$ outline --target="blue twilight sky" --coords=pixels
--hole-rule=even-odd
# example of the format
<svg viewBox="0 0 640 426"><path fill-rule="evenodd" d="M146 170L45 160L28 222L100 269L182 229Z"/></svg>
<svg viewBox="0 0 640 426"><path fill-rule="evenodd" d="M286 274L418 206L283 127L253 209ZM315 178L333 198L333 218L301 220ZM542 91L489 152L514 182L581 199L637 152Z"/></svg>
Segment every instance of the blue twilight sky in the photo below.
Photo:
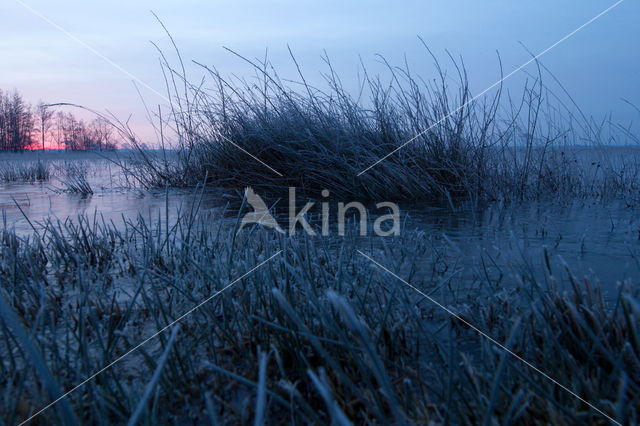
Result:
<svg viewBox="0 0 640 426"><path fill-rule="evenodd" d="M253 74L242 62L221 48L227 46L249 57L263 57L267 47L272 61L284 77L295 77L295 69L287 55L287 43L294 50L309 80L318 82L322 68L320 56L326 50L348 86L356 86L359 57L373 70L381 69L375 55L382 54L392 62L401 63L405 54L414 71L428 78L433 75L431 61L416 38L421 35L435 53L445 59L445 49L465 59L474 92L479 92L500 78L495 51L500 52L505 72L511 71L530 58L520 42L533 52L539 53L616 2L609 0L523 0L353 1L203 1L114 0L106 2L31 0L0 0L0 89L19 89L30 102L72 102L102 111L109 110L123 119L131 116L131 125L149 141L152 137L141 102L130 77L27 9L27 5L150 86L162 92L164 85L156 51L150 44L151 39L167 50L170 46L151 9L163 20L181 49L184 58L215 66L223 73L249 77ZM612 111L615 120L625 124L640 120L640 113L621 100L626 99L640 107L640 1L626 0L610 12L545 55L541 60L560 80L587 114L600 118ZM152 105L164 103L163 99L145 88L141 88L145 101ZM519 74L509 86L517 87L525 74ZM195 78L202 76L195 66L189 72Z"/></svg>

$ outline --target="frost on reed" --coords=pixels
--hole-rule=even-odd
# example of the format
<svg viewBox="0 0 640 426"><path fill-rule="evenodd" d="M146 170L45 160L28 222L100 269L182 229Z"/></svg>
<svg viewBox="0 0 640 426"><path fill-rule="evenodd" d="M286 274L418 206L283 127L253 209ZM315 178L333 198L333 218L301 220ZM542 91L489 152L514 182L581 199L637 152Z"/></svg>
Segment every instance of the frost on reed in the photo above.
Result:
<svg viewBox="0 0 640 426"><path fill-rule="evenodd" d="M2 394L0 409L3 424L16 424L68 390L275 253L282 253L182 320L178 331L168 330L120 361L44 413L40 423L122 424L130 420L151 424L219 423L246 424L250 422L283 423L354 423L555 424L607 423L599 413L518 361L357 253L353 239L345 239L338 247L322 238L289 238L259 230L237 234L221 221L184 212L174 221L151 223L141 217L119 229L96 218L45 224L41 233L21 238L9 230L0 232L0 371ZM510 274L479 268L451 276L456 252L443 254L423 233L407 232L379 249L372 240L367 253L592 404L624 425L640 421L640 308L636 283L624 283L613 300L604 301L597 283L587 281L545 259L547 271L541 274L516 267Z"/></svg>
<svg viewBox="0 0 640 426"><path fill-rule="evenodd" d="M83 197L88 197L94 194L92 187L87 179L90 165L65 161L62 168L63 172L59 179L62 186L54 189L55 193L60 193L77 194Z"/></svg>
<svg viewBox="0 0 640 426"><path fill-rule="evenodd" d="M0 182L39 182L48 181L51 175L49 163L39 160L34 162L2 160L0 162Z"/></svg>
<svg viewBox="0 0 640 426"><path fill-rule="evenodd" d="M145 186L191 186L206 178L215 185L237 188L252 186L266 192L279 192L282 187L294 186L316 198L323 188L340 198L384 200L424 200L443 199L502 200L525 199L551 195L595 195L628 194L638 189L639 155L612 155L606 145L627 143L634 138L613 126L605 127L585 117L578 108L568 108L542 83L542 70L526 84L519 99L513 100L500 86L486 96L474 99L463 63L452 58L453 79L434 57L435 73L416 72L407 66L388 65L387 76L370 75L364 67L358 91L348 92L327 57L322 88L308 84L295 57L291 57L299 72L298 83L282 79L268 62L243 58L257 74L257 79L226 78L213 68L202 65L207 77L194 83L189 82L183 65L174 70L162 54L171 102L170 113L156 114L158 133L164 148L170 138L177 141L178 156L169 159L142 151L130 169ZM591 147L588 156L598 156L598 161L586 161L577 146ZM363 173L369 167L392 152L385 160Z"/></svg>

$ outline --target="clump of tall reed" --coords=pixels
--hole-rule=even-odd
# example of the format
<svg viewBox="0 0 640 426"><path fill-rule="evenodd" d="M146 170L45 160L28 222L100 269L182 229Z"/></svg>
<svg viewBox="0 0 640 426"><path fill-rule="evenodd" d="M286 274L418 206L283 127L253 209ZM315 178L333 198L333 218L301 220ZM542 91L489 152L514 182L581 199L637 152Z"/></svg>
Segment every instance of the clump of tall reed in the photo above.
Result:
<svg viewBox="0 0 640 426"><path fill-rule="evenodd" d="M433 76L416 74L407 66L388 66L388 78L371 75L363 68L364 79L357 93L349 93L327 57L324 86L313 87L299 71L299 82L286 82L267 61L253 61L241 56L259 76L258 81L228 79L212 68L202 65L209 80L191 84L182 66L173 70L163 54L172 112L166 117L159 116L158 129L174 130L178 151L173 161L141 152L141 160L130 169L149 186L191 186L206 178L215 185L238 188L250 186L262 189L263 193L281 193L282 187L295 186L309 196L318 197L323 188L344 199L389 199L422 200L444 199L505 200L535 198L551 194L610 195L612 189L627 194L638 189L639 168L637 162L628 161L624 164L601 163L601 169L580 162L574 145L587 143L595 147L602 144L604 131L589 120L566 109L549 106L553 97L542 82L542 72L525 86L520 101L504 100L501 86L490 97L474 98L463 62L451 59L457 80L453 81L434 56L435 72ZM292 54L292 59L298 70L300 66ZM161 133L163 147L166 135Z"/></svg>
<svg viewBox="0 0 640 426"><path fill-rule="evenodd" d="M452 275L455 253L442 254L422 232L407 232L381 246L373 241L360 246L347 237L338 244L325 238L290 238L256 229L236 233L234 224L185 209L173 219L151 222L141 217L118 227L97 217L45 223L41 232L23 238L8 230L0 231L0 385L4 390L0 408L3 423L20 422L109 363L222 289L222 293L180 320L179 329L167 330L67 396L39 417L49 423L203 423L351 423L566 424L607 423L606 415L625 425L638 422L640 410L640 328L637 283L628 283L608 302L593 284L545 259L546 275L518 269L495 280L491 271L479 268ZM601 411L595 410L469 328L471 323ZM460 316L455 318L358 253L360 249Z"/></svg>
<svg viewBox="0 0 640 426"><path fill-rule="evenodd" d="M65 161L63 165L63 174L58 178L63 187L58 187L54 188L54 191L61 193L77 194L83 197L88 197L94 194L92 187L87 179L87 175L89 171L87 164L69 162Z"/></svg>

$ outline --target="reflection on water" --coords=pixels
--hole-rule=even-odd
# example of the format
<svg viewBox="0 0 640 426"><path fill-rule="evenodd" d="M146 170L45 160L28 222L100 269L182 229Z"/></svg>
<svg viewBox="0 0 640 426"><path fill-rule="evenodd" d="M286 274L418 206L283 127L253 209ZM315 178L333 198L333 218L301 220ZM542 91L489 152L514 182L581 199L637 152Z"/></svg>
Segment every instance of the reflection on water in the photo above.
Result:
<svg viewBox="0 0 640 426"><path fill-rule="evenodd" d="M0 209L4 210L8 228L13 228L19 233L31 232L31 227L29 223L41 223L44 218L51 217L61 220L74 217L80 214L100 215L108 222L121 223L123 218L132 219L139 215L156 220L160 213L164 219L167 198L165 191L99 190L91 196L85 197L73 194L62 194L56 193L47 185L36 185L0 184ZM169 196L169 211L174 214L177 205L190 205L199 194L195 194L184 191L170 191ZM202 205L202 209L210 209L222 203L204 199ZM25 219L25 214L30 220Z"/></svg>
<svg viewBox="0 0 640 426"><path fill-rule="evenodd" d="M127 183L118 166L104 159L93 159L81 158L74 161L71 168L66 160L56 160L50 161L53 177L49 182L41 183L0 182L0 209L3 213L7 228L13 229L20 234L32 232L31 224L41 223L46 218L52 218L63 221L68 218L73 218L80 214L97 215L103 218L107 222L122 223L123 219L134 219L139 215L156 220L160 214L164 218L168 206L170 214L175 214L178 206L189 205L196 199L200 201L200 192L185 190L146 190L132 189ZM95 194L87 196L60 192L64 190L65 170L69 168L84 170L86 179ZM200 204L201 210L209 210L224 207L224 202L219 195L219 191L208 190L211 195L203 198Z"/></svg>
<svg viewBox="0 0 640 426"><path fill-rule="evenodd" d="M412 226L440 236L443 241L466 258L469 264L477 266L482 264L511 266L516 269L525 265L532 270L541 272L544 268L544 250L546 249L552 259L565 261L580 279L585 274L592 275L607 284L608 290L615 291L615 283L628 279L637 285L640 281L640 209L621 200L605 201L573 200L565 202L539 202L507 207L501 206L490 206L480 212L468 211L454 214L445 210L433 210L428 213L417 210L410 213L414 220Z"/></svg>
<svg viewBox="0 0 640 426"><path fill-rule="evenodd" d="M631 278L634 283L640 283L640 209L623 201L601 201L573 200L565 202L539 202L507 207L494 205L478 210L469 209L453 212L449 209L420 205L401 209L406 230L417 229L433 240L445 254L449 253L475 269L488 264L495 270L504 267L505 273L526 264L535 271L543 268L543 248L547 249L551 256L561 256L573 269L581 274L593 273L613 292L616 282ZM61 185L59 172L49 183L26 184L22 183L0 183L0 209L3 213L6 226L21 234L31 233L31 226L25 215L36 225L49 216L62 220L84 214L102 216L105 221L120 225L123 219L135 219L139 214L154 221L168 213L174 214L179 206L186 209L196 200L202 211L222 211L227 201L220 191L208 190L202 194L196 191L172 190L143 191L126 188L116 167L104 160L82 160L88 163L87 179L95 193L89 197L55 192ZM237 204L239 193L233 196Z"/></svg>

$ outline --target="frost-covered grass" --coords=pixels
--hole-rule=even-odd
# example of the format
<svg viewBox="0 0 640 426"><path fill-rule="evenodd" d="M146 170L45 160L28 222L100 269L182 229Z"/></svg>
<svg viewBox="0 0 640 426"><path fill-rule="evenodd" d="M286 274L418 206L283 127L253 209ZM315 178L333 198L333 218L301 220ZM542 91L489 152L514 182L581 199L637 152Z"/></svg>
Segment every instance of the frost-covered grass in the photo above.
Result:
<svg viewBox="0 0 640 426"><path fill-rule="evenodd" d="M640 408L640 308L637 282L624 282L613 300L603 300L598 282L587 280L545 256L546 272L537 274L523 267L497 271L485 265L456 273L462 253L443 248L420 232L404 232L396 239L355 243L357 239L293 238L256 229L237 232L228 222L185 210L169 223L137 219L117 228L96 218L46 224L38 233L20 238L7 229L0 233L0 375L2 422L15 425L229 284L235 284L181 320L178 328L168 329L35 418L36 424L122 424L134 418L139 424L244 423L361 423L548 424L608 423L605 417L482 337L466 324L475 326L623 425L638 423ZM460 316L458 320L357 252L361 250ZM274 255L272 259L238 281L234 281Z"/></svg>
<svg viewBox="0 0 640 426"><path fill-rule="evenodd" d="M77 163L64 161L63 172L59 179L62 186L54 189L55 192L62 193L77 194L83 197L87 197L93 194L93 190L87 178L87 175L89 171L89 165L85 163Z"/></svg>
<svg viewBox="0 0 640 426"><path fill-rule="evenodd" d="M47 162L38 160L34 162L18 162L2 161L0 164L0 182L39 182L48 181L51 175L50 164Z"/></svg>
<svg viewBox="0 0 640 426"><path fill-rule="evenodd" d="M631 278L622 283L601 283L567 267L547 252L523 252L513 259L503 252L500 266L484 251L477 260L419 231L407 229L394 239L288 236L250 227L237 234L237 225L191 208L169 215L169 202L156 222L141 215L118 226L95 215L33 224L33 233L20 236L10 229L0 230L0 414L8 425L23 421L67 391L74 391L34 419L35 424L229 424L415 424L606 424L612 419L622 424L637 424L640 411L640 284ZM389 81L365 74L361 94L348 94L329 62L325 89L285 81L266 64L252 62L261 84L227 79L207 67L212 87L195 86L167 65L172 107L169 117L158 115L160 143L172 129L178 145L167 151L139 150L133 158L113 157L129 187L159 187L208 185L227 188L253 187L262 195L279 195L290 185L302 196L316 197L326 188L334 200L462 201L519 200L568 196L620 197L637 201L640 173L637 147L615 148L599 126L548 106L546 89L539 79L524 89L521 101L503 100L501 90L485 101L473 101L463 65L455 63L459 78L454 90L439 65L436 79L419 77L406 68L389 67ZM93 191L86 177L93 171L60 156L59 191L90 195ZM538 257L543 270L519 259ZM373 263L368 256L398 275L402 281ZM600 289L618 289L606 299ZM640 266L632 244L629 256ZM366 169L393 151L383 162Z"/></svg>
<svg viewBox="0 0 640 426"><path fill-rule="evenodd" d="M407 65L389 66L387 76L371 75L363 68L359 90L348 91L328 59L321 87L312 86L301 72L294 82L279 76L270 64L244 59L259 78L246 80L223 76L214 69L203 66L207 79L191 84L187 75L165 63L172 109L158 118L157 129L164 129L159 146L169 146L171 141L177 141L175 156L150 155L141 150L139 159L128 168L144 186L192 186L206 179L216 186L239 188L249 186L281 196L283 187L294 186L309 196L319 198L323 189L340 198L354 200L517 200L566 195L611 196L633 194L640 188L640 165L637 138L613 125L604 126L584 117L580 110L566 108L543 82L542 73L534 77L523 89L519 99L514 99L499 87L488 96L474 99L463 63L453 59L451 74L437 60L433 71L410 70ZM630 157L617 156L611 145L636 145ZM586 145L599 157L599 161L585 162L579 152ZM135 146L135 135L128 135Z"/></svg>
<svg viewBox="0 0 640 426"><path fill-rule="evenodd" d="M105 169L105 165L111 164L121 156L127 157L131 154L127 152L106 151L102 152L80 152L51 150L47 151L0 152L0 182L28 183L37 182L49 182L53 180L72 180L77 177L88 177ZM113 168L118 169L114 164Z"/></svg>

